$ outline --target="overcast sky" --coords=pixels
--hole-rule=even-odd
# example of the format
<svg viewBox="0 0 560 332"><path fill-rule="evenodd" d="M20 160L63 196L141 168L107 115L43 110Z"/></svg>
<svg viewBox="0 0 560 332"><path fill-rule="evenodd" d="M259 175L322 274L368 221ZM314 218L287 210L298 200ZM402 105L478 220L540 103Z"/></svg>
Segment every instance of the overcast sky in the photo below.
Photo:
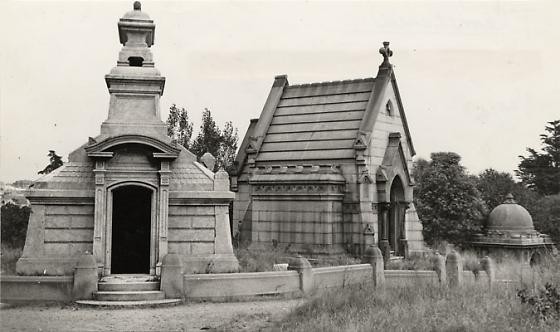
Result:
<svg viewBox="0 0 560 332"><path fill-rule="evenodd" d="M455 151L463 157L462 163L474 174L490 167L512 173L527 146L540 147L539 137L548 121L560 119L560 64L560 1L503 1L451 2L447 1L371 2L163 2L142 1L142 8L156 23L155 44L152 48L156 66L167 79L161 105L164 121L171 103L186 107L198 128L202 110L208 106L220 126L230 119L238 129L241 140L250 120L259 116L275 75L287 73L290 84L370 77L375 76L382 58L377 51L385 39L391 42L393 63L417 155L426 158L434 151ZM0 5L2 32L0 54L0 181L37 178L36 173L48 163L47 152L52 148L66 160L68 153L99 133L100 125L107 116L109 95L103 78L116 63L119 49L117 22L124 13L132 9L132 1L66 2L2 1Z"/></svg>

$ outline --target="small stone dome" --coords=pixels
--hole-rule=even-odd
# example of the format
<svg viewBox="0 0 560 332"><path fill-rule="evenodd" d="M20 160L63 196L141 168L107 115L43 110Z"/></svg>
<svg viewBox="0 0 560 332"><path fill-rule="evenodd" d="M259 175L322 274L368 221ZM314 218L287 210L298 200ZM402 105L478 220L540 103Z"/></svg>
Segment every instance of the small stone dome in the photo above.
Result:
<svg viewBox="0 0 560 332"><path fill-rule="evenodd" d="M149 16L149 15L144 12L141 11L141 4L139 1L135 1L133 5L133 10L126 13L124 15L121 19L130 20L148 21L152 21Z"/></svg>
<svg viewBox="0 0 560 332"><path fill-rule="evenodd" d="M491 231L499 231L534 232L534 228L532 218L528 211L523 207L517 204L517 203L514 199L512 194L508 194L504 202L492 210L489 216L488 225L488 229Z"/></svg>

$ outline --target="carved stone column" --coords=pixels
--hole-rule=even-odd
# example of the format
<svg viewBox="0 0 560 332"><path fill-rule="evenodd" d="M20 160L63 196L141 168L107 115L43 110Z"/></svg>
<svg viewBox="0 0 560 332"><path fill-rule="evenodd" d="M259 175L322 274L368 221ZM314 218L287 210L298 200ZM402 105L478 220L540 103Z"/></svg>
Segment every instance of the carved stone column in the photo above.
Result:
<svg viewBox="0 0 560 332"><path fill-rule="evenodd" d="M378 202L378 208L380 215L380 227L379 234L380 238L379 243L379 247L383 255L385 263L389 260L390 254L390 247L388 239L389 227L389 220L390 202Z"/></svg>
<svg viewBox="0 0 560 332"><path fill-rule="evenodd" d="M167 160L162 160L159 175L160 179L159 184L159 197L158 206L159 210L158 219L158 260L157 267L161 266L161 262L168 251L168 217L169 195L169 188L171 171L170 170L170 162ZM159 269L157 269L155 273L159 274Z"/></svg>
<svg viewBox="0 0 560 332"><path fill-rule="evenodd" d="M400 246L400 250L399 250L405 258L408 256L408 245L406 233L406 212L410 207L410 202L401 202L399 203L399 207L400 213L402 213L403 214L401 218L402 222L397 226L400 228L400 237L399 242Z"/></svg>
<svg viewBox="0 0 560 332"><path fill-rule="evenodd" d="M105 165L105 160L96 160L94 172L95 176L95 196L94 219L93 246L93 255L97 263L99 273L104 269L104 240L103 236L105 232L106 222L107 194L105 176L106 172Z"/></svg>

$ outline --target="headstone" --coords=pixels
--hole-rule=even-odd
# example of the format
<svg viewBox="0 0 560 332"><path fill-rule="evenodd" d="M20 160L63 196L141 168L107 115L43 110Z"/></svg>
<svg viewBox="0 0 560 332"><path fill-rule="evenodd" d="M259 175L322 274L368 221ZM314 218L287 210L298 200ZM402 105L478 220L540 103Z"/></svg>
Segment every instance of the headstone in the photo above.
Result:
<svg viewBox="0 0 560 332"><path fill-rule="evenodd" d="M495 268L493 260L490 257L486 256L480 261L480 265L483 271L485 271L488 279L489 287L491 288L493 283L495 279Z"/></svg>
<svg viewBox="0 0 560 332"><path fill-rule="evenodd" d="M295 256L297 257L291 259L288 266L288 270L294 270L298 272L300 279L300 289L304 295L310 294L314 287L313 282L313 270L309 261L300 255Z"/></svg>
<svg viewBox="0 0 560 332"><path fill-rule="evenodd" d="M373 272L373 279L374 287L381 287L385 284L384 271L384 261L383 256L379 248L372 245L367 248L362 258L362 263L367 263L371 264Z"/></svg>
<svg viewBox="0 0 560 332"><path fill-rule="evenodd" d="M463 276L463 268L462 259L459 253L454 250L447 255L446 260L446 265L447 279L449 287L453 288L458 287L462 284Z"/></svg>
<svg viewBox="0 0 560 332"><path fill-rule="evenodd" d="M98 272L96 260L92 254L85 252L79 259L74 273L73 294L73 298L76 300L83 300L92 299L94 294L98 289Z"/></svg>
<svg viewBox="0 0 560 332"><path fill-rule="evenodd" d="M445 258L438 252L437 251L432 259L432 260L435 272L437 273L439 282L440 284L445 285L446 283L446 265Z"/></svg>
<svg viewBox="0 0 560 332"><path fill-rule="evenodd" d="M175 254L168 254L164 256L161 267L161 291L165 292L165 297L173 299L183 298L183 282L182 263L179 255Z"/></svg>

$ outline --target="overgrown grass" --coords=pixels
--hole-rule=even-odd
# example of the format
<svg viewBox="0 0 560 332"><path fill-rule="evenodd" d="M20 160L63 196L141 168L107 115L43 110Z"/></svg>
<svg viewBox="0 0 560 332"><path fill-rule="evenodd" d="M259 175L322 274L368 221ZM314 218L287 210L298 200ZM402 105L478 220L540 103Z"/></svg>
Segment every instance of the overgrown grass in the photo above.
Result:
<svg viewBox="0 0 560 332"><path fill-rule="evenodd" d="M271 247L265 250L250 250L243 248L235 249L235 254L238 259L240 266L240 272L256 272L273 271L273 264L282 264L289 263L290 258L295 256L295 254L287 251L283 248L275 248ZM306 257L314 267L359 264L361 260L350 255L339 255L335 256L319 256L314 258Z"/></svg>
<svg viewBox="0 0 560 332"><path fill-rule="evenodd" d="M276 248L270 248L266 250L252 250L237 248L239 249L235 249L235 254L239 262L240 268L240 272L257 272L272 271L273 267L273 264L289 263L289 258L292 256L283 250Z"/></svg>
<svg viewBox="0 0 560 332"><path fill-rule="evenodd" d="M433 254L428 254L426 255L415 255L411 257L405 259L399 260L393 260L389 261L386 265L386 270L434 270ZM465 251L460 253L463 260L463 270L468 271L472 271L476 274L480 269L480 262L481 258L477 256L477 254L471 251ZM443 255L445 258L445 252Z"/></svg>
<svg viewBox="0 0 560 332"><path fill-rule="evenodd" d="M516 293L519 289L527 286L535 290L542 288L547 281L560 285L560 261L556 258L551 257L548 262L529 272L533 275L531 285L516 283L497 283L491 290L483 283L468 284L456 289L451 289L434 284L403 283L389 286L383 289L374 289L371 284L363 284L322 293L311 297L306 303L295 310L277 326L282 330L299 331L449 331L560 331L560 321L556 320L543 321L534 316L528 304L522 304Z"/></svg>
<svg viewBox="0 0 560 332"><path fill-rule="evenodd" d="M417 255L401 260L391 260L386 264L385 269L388 270L433 270L433 266L434 264L432 260L434 258L430 255L425 255L421 256Z"/></svg>
<svg viewBox="0 0 560 332"><path fill-rule="evenodd" d="M16 273L15 269L17 260L21 257L22 253L22 248L13 248L9 246L3 244L1 247L1 253L0 257L1 265L1 274L6 275L15 275Z"/></svg>

